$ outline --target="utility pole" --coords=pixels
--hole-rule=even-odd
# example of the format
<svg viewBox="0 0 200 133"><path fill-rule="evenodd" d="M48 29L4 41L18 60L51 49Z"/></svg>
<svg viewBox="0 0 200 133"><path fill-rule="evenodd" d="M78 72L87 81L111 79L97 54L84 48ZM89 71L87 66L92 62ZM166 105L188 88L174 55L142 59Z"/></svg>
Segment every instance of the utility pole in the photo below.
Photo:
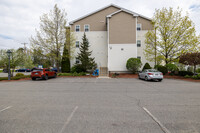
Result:
<svg viewBox="0 0 200 133"><path fill-rule="evenodd" d="M26 44L29 44L27 43L23 42L25 43L20 43L24 45L24 51L26 54Z"/></svg>
<svg viewBox="0 0 200 133"><path fill-rule="evenodd" d="M156 34L157 26L155 26L155 67L157 64L157 38Z"/></svg>

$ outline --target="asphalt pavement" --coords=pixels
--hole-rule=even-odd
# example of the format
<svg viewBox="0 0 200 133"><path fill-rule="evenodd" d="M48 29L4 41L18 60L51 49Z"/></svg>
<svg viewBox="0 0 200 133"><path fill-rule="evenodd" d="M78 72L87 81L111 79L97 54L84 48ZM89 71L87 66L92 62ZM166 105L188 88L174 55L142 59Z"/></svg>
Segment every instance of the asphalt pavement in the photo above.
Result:
<svg viewBox="0 0 200 133"><path fill-rule="evenodd" d="M42 80L34 81L28 80L24 81L0 82L0 133L200 133L200 84L198 83L169 79L165 79L161 82L148 82L137 79L119 79L79 78L58 78L54 79L50 79L46 81Z"/></svg>

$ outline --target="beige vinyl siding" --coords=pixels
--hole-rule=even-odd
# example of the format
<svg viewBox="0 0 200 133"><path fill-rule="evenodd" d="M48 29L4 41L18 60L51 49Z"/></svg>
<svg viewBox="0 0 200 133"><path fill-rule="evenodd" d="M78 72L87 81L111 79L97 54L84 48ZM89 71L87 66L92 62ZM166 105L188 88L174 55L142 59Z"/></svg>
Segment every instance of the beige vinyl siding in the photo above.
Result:
<svg viewBox="0 0 200 133"><path fill-rule="evenodd" d="M122 11L112 16L109 20L109 44L135 44L136 42L136 18L133 17L133 15Z"/></svg>
<svg viewBox="0 0 200 133"><path fill-rule="evenodd" d="M98 12L91 15L80 20L73 23L73 25L71 25L71 30L74 31L75 29L75 25L80 25L80 31L84 31L84 26L85 24L89 24L90 26L90 31L107 31L106 20L106 16L110 14L119 10L120 9L112 6L109 7L104 9Z"/></svg>
<svg viewBox="0 0 200 133"><path fill-rule="evenodd" d="M141 30L152 30L153 29L151 21L141 17L138 17L138 21L137 19L138 23L142 24Z"/></svg>

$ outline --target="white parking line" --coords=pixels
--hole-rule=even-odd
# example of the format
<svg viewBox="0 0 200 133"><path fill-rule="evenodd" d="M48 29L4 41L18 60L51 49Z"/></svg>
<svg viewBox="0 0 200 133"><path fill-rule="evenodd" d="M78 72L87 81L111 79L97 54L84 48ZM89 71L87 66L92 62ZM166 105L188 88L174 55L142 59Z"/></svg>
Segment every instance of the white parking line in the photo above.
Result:
<svg viewBox="0 0 200 133"><path fill-rule="evenodd" d="M67 119L67 120L63 126L60 132L58 133L62 133L65 129L67 125L68 125L72 118L74 114L78 108L78 106L76 106L70 115Z"/></svg>
<svg viewBox="0 0 200 133"><path fill-rule="evenodd" d="M1 112L2 112L12 107L13 106L9 106L5 108L1 110L0 111Z"/></svg>
<svg viewBox="0 0 200 133"><path fill-rule="evenodd" d="M156 122L160 127L164 133L172 133L158 120L155 116L154 117L152 113L151 115L151 112L144 107L143 106L143 110Z"/></svg>

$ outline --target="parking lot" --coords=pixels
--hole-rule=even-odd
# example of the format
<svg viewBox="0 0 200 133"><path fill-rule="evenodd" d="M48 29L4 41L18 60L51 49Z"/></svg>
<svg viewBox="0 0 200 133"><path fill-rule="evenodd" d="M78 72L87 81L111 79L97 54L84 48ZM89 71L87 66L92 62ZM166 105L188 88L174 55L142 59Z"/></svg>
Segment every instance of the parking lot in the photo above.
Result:
<svg viewBox="0 0 200 133"><path fill-rule="evenodd" d="M85 78L58 78L49 80L31 81L31 80L12 82L0 82L0 133L200 133L200 84L196 83L177 80L165 79L161 82L148 82L136 79L115 79Z"/></svg>

